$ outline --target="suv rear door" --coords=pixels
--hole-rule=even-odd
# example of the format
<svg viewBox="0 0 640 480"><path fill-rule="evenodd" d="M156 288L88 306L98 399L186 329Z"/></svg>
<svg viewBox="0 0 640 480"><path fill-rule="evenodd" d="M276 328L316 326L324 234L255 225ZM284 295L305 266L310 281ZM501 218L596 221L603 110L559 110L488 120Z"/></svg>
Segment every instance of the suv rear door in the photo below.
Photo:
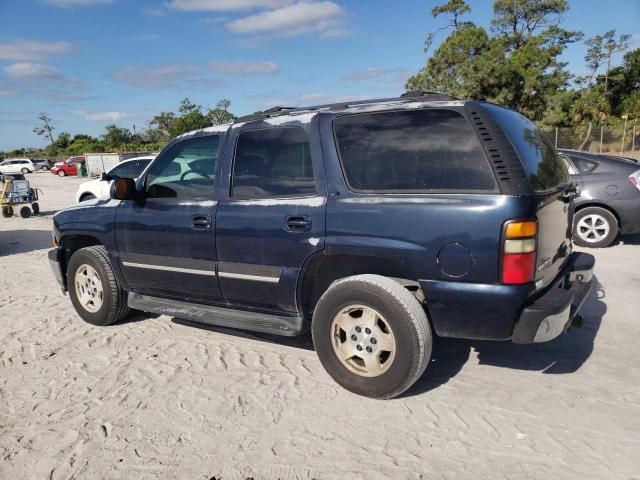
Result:
<svg viewBox="0 0 640 480"><path fill-rule="evenodd" d="M310 256L324 248L326 193L321 153L317 133L310 134L309 128L317 129L315 122L303 124L294 121L292 126L273 127L266 123L233 129L234 135L227 145L234 160L222 177L228 182L222 189L216 216L216 239L219 263L218 272L221 289L225 299L231 304L281 312L297 313L296 294L299 274L305 262Z"/></svg>

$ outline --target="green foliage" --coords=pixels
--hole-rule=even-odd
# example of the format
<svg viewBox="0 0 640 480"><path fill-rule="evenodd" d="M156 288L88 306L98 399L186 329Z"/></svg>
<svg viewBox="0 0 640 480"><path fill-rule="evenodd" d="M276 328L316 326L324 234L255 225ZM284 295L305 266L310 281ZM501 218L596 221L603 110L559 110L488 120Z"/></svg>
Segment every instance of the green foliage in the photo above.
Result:
<svg viewBox="0 0 640 480"><path fill-rule="evenodd" d="M586 88L575 90L570 88L572 76L560 58L568 44L582 39L582 33L564 29L559 26L560 18L570 9L567 0L494 0L490 31L469 22L459 22L459 16L471 11L463 0L452 0L432 9L432 16L448 16L449 23L427 37L428 46L438 31L453 28L449 35L428 59L425 67L410 78L406 85L407 90L437 91L461 98L485 99L517 110L543 126L575 126L591 122L599 122L614 115L628 114L632 118L637 118L637 93L640 86L640 49L626 54L624 65L615 69L610 69L614 54L627 48L629 35L619 35L613 30L586 40L587 52L585 59L589 73L582 81ZM599 70L606 66L602 76Z"/></svg>
<svg viewBox="0 0 640 480"><path fill-rule="evenodd" d="M92 152L159 152L171 138L189 131L232 121L236 116L229 112L231 102L227 99L223 99L217 102L215 108L204 111L202 107L185 98L181 102L178 108L178 112L162 112L154 116L148 123L146 129L138 133L133 133L127 128L111 124L107 125L100 138L95 138L89 135L81 133L72 136L66 132L61 132L54 140L53 133L54 129L52 119L45 113L41 113L37 118L42 122L41 126L34 128L34 133L43 136L49 140L50 145L41 150L32 150L18 149L11 152L0 152L0 158L8 156L55 157L65 157Z"/></svg>

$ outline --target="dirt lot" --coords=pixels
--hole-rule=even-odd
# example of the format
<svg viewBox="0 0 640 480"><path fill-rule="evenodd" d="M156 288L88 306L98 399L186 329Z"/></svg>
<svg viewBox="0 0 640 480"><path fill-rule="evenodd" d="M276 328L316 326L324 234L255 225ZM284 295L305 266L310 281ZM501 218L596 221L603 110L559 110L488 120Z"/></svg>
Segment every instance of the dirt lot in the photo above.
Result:
<svg viewBox="0 0 640 480"><path fill-rule="evenodd" d="M596 251L598 287L586 304L585 325L548 344L521 346L505 343L439 340L424 378L402 398L387 402L362 399L339 388L322 369L307 338L291 341L221 330L194 328L167 317L135 316L126 322L102 329L81 322L55 283L45 255L50 242L51 215L58 209L70 205L80 180L36 172L29 179L44 191L40 218L0 220L0 479L154 479L158 478L201 479L378 479L480 479L640 479L640 237L626 238L616 246Z"/></svg>

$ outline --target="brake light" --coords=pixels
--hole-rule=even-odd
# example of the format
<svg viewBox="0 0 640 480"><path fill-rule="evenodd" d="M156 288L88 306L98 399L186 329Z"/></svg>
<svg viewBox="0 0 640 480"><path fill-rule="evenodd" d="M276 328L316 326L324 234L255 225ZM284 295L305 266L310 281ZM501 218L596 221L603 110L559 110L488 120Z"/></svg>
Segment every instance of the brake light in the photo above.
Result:
<svg viewBox="0 0 640 480"><path fill-rule="evenodd" d="M631 183L637 188L640 190L640 170L638 170L630 175L628 178Z"/></svg>
<svg viewBox="0 0 640 480"><path fill-rule="evenodd" d="M537 236L537 223L534 219L526 221L509 221L505 223L503 236L501 278L503 284L522 284L534 281L536 258Z"/></svg>

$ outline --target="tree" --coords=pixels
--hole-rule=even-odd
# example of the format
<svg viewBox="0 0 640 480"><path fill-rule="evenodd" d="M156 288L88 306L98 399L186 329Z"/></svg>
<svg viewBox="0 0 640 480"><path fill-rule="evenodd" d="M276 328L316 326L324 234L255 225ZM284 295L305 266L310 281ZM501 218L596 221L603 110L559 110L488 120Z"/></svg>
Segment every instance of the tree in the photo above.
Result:
<svg viewBox="0 0 640 480"><path fill-rule="evenodd" d="M459 24L455 15L457 27L427 61L426 67L408 80L406 88L410 90L434 90L460 97L487 99L514 108L534 120L541 120L549 107L549 99L557 92L567 87L570 75L559 58L568 44L580 38L581 33L565 30L556 25L557 20L568 8L566 0L494 0L494 16L491 22L491 34L483 28L469 23ZM451 1L433 10L451 14Z"/></svg>
<svg viewBox="0 0 640 480"><path fill-rule="evenodd" d="M148 139L152 142L168 141L170 137L170 133L172 126L176 120L176 115L172 112L162 112L159 114L154 116L148 124L148 128L145 133Z"/></svg>
<svg viewBox="0 0 640 480"><path fill-rule="evenodd" d="M560 16L569 9L567 0L495 0L493 7L494 17L491 21L492 28L505 42L510 49L517 49L525 43L539 30L552 28L560 22Z"/></svg>
<svg viewBox="0 0 640 480"><path fill-rule="evenodd" d="M628 48L631 35L625 34L620 35L616 41L615 37L616 29L606 32L603 37L604 49L605 53L606 51L607 67L605 73L605 78L604 93L607 93L609 74L611 67L612 58L615 53L622 52Z"/></svg>
<svg viewBox="0 0 640 480"><path fill-rule="evenodd" d="M61 132L57 137L57 138L54 143L54 147L58 149L66 149L71 143L71 136L69 133L65 132Z"/></svg>
<svg viewBox="0 0 640 480"><path fill-rule="evenodd" d="M459 19L462 15L471 11L471 10L464 0L449 0L448 2L442 5L434 7L431 12L434 19L441 15L451 15L450 21L448 25L440 28L433 32L429 33L425 42L425 51L428 51L434 40L437 33L448 28L452 28L456 30L462 26L472 25L471 22L460 22Z"/></svg>
<svg viewBox="0 0 640 480"><path fill-rule="evenodd" d="M589 89L597 76L598 70L606 59L607 57L604 47L604 40L602 35L596 35L590 38L585 41L585 44L588 48L584 58L590 73L588 77L588 81L587 85Z"/></svg>
<svg viewBox="0 0 640 480"><path fill-rule="evenodd" d="M103 140L106 146L114 149L123 145L130 143L132 139L132 134L127 128L123 128L119 127L114 124L110 124L105 127L105 132L103 135Z"/></svg>
<svg viewBox="0 0 640 480"><path fill-rule="evenodd" d="M227 99L222 99L217 102L215 109L210 109L207 113L207 117L211 124L212 125L217 125L226 123L233 120L236 117L228 111L228 110L231 105L231 101Z"/></svg>
<svg viewBox="0 0 640 480"><path fill-rule="evenodd" d="M33 132L40 136L43 136L50 141L49 142L52 147L54 146L54 141L52 132L56 129L53 127L52 120L46 113L42 112L37 117L42 123L42 125L33 129Z"/></svg>
<svg viewBox="0 0 640 480"><path fill-rule="evenodd" d="M187 98L183 99L179 108L179 114L169 129L170 136L173 137L192 130L201 129L211 125L210 120L202 112L202 106L193 103Z"/></svg>

